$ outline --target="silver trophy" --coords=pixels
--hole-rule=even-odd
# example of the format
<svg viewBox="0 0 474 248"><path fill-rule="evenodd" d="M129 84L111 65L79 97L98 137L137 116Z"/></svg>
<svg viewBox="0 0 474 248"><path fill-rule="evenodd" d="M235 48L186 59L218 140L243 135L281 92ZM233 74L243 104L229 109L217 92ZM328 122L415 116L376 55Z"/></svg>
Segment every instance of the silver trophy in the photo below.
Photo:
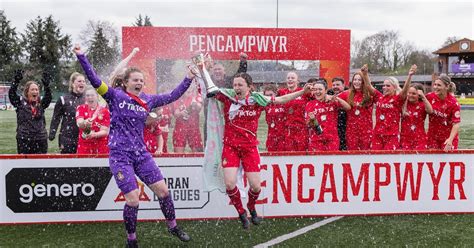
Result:
<svg viewBox="0 0 474 248"><path fill-rule="evenodd" d="M203 81L206 88L207 94L205 95L209 98L214 96L219 92L219 88L214 84L209 73L206 68L205 63L205 59L204 55L201 53L197 55L193 57L192 56L192 61L196 66L199 71L200 77Z"/></svg>

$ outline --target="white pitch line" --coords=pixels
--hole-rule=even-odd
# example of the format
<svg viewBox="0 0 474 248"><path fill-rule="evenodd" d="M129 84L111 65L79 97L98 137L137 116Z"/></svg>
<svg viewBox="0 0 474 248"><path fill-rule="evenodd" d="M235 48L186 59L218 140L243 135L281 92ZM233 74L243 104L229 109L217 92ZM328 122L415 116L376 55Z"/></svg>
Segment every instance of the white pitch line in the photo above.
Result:
<svg viewBox="0 0 474 248"><path fill-rule="evenodd" d="M315 223L311 225L295 231L294 232L283 235L271 240L261 244L254 246L254 248L266 248L273 245L280 243L284 241L295 237L303 234L307 232L325 225L332 222L340 219L344 217L342 216L338 216L336 217L332 217Z"/></svg>

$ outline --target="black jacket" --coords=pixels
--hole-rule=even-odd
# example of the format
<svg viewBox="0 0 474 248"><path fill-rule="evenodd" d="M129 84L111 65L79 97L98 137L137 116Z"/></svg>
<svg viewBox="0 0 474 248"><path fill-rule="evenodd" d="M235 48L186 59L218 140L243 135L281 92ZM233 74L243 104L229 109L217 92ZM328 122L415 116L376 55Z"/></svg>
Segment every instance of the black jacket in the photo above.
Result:
<svg viewBox="0 0 474 248"><path fill-rule="evenodd" d="M45 117L45 110L50 104L52 99L52 95L49 86L44 86L44 96L36 107L36 114L37 115L33 116L32 105L25 99L17 94L18 84L14 83L9 90L9 95L10 103L16 108L17 118L17 138L21 138L35 140L40 140L47 139L47 135Z"/></svg>
<svg viewBox="0 0 474 248"><path fill-rule="evenodd" d="M54 140L60 121L61 123L61 127L59 135L59 145L72 145L77 144L78 141L79 129L76 123L76 109L78 105L84 104L84 99L83 94L77 94L72 92L59 97L57 101L55 106L53 115L50 126L50 131L49 140Z"/></svg>

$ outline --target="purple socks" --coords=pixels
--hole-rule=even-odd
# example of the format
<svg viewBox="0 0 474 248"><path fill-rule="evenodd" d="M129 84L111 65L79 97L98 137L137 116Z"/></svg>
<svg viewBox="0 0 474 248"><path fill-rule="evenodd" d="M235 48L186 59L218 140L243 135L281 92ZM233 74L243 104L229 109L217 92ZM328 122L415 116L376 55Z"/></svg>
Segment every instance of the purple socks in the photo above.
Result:
<svg viewBox="0 0 474 248"><path fill-rule="evenodd" d="M125 204L123 212L123 217L125 226L127 233L129 241L130 240L136 239L136 226L137 222L138 206L137 207L133 207L126 204Z"/></svg>
<svg viewBox="0 0 474 248"><path fill-rule="evenodd" d="M176 221L174 205L173 201L170 195L169 195L163 198L159 198L159 200L160 206L164 216L167 221L167 225L170 230L176 226Z"/></svg>

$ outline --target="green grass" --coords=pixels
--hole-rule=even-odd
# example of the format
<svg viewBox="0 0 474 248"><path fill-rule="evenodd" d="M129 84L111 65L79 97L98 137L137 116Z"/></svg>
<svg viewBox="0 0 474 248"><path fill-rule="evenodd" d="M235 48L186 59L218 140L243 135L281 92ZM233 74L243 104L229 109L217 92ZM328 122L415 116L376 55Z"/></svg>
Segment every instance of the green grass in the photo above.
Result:
<svg viewBox="0 0 474 248"><path fill-rule="evenodd" d="M413 215L358 217L345 217L339 220L277 245L279 247L389 247L393 246L420 247L471 247L474 242L474 215L469 214L461 215ZM322 218L286 218L284 219L268 219L260 226L252 226L250 231L242 230L237 220L203 221L181 221L180 224L194 239L188 244L184 244L168 234L164 223L146 222L138 224L137 233L142 247L251 247L317 222ZM0 247L123 247L125 239L123 223L92 223L90 224L43 224L0 226ZM0 111L0 154L16 153L15 131L16 125L16 116L14 111ZM460 135L460 149L474 149L474 110L463 110ZM264 150L267 127L262 113L258 133L258 137L261 142L259 149ZM57 139L49 143L49 153L58 153ZM48 129L53 110L46 110L46 117ZM173 147L169 138L168 145Z"/></svg>

